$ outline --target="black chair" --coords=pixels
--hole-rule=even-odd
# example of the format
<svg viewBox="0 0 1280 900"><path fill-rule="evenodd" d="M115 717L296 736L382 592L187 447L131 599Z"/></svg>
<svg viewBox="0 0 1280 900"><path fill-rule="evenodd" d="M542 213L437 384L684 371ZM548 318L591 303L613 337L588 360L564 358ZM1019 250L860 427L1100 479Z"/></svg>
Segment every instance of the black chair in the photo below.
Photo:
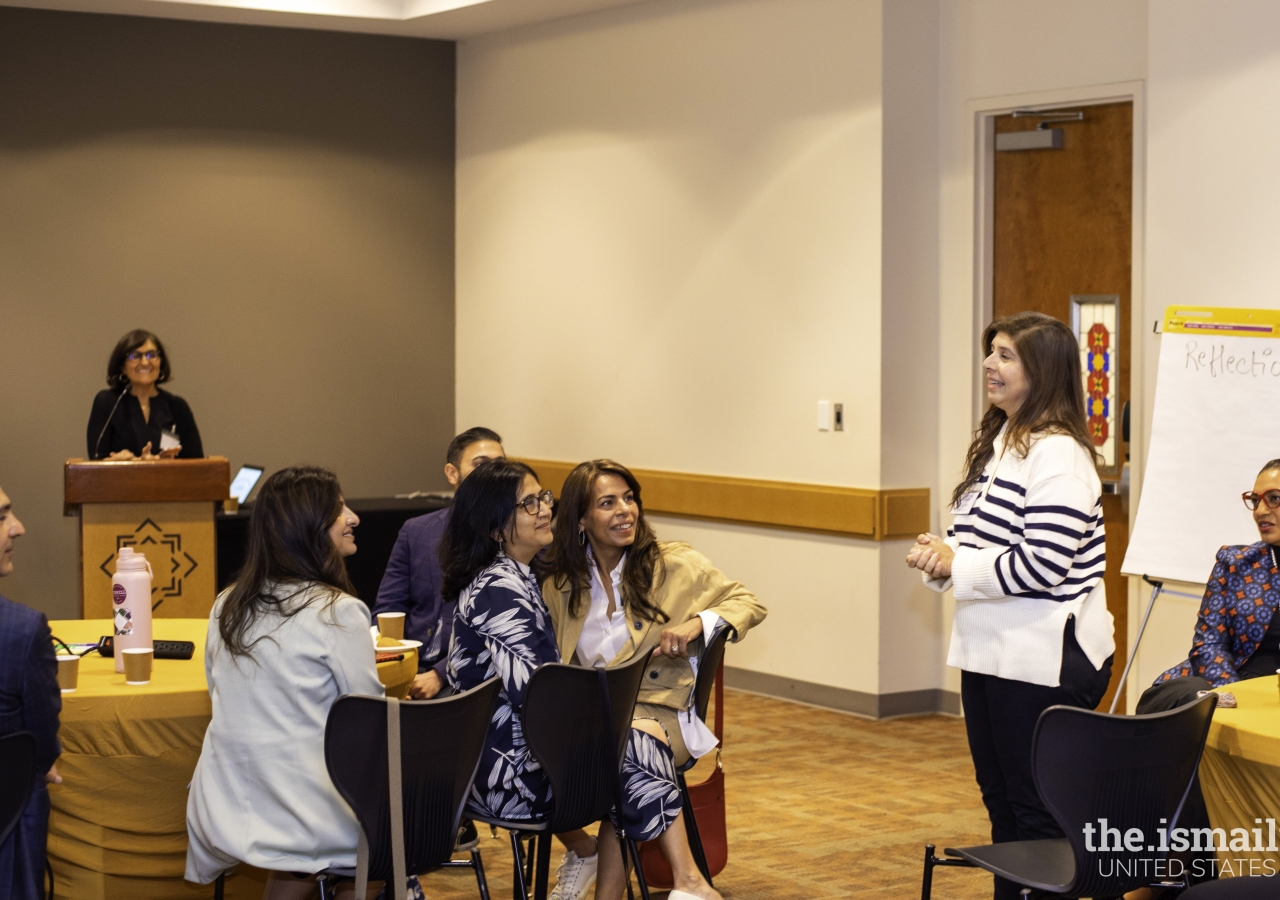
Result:
<svg viewBox="0 0 1280 900"><path fill-rule="evenodd" d="M729 640L736 636L736 629L721 620L698 656L698 666L691 707L700 720L705 722L711 694ZM710 886L714 885L705 854L685 776L697 763L697 759L691 758L677 770L677 778L682 797L684 816L691 850L698 868Z"/></svg>
<svg viewBox="0 0 1280 900"><path fill-rule="evenodd" d="M456 842L464 804L476 774L487 731L501 688L496 677L469 691L440 700L402 701L350 695L340 698L330 710L325 733L325 762L334 785L356 814L361 830L360 858L368 870L330 869L320 875L321 900L330 899L334 881L355 878L358 891L365 879L395 884L394 897L402 894L408 874L424 874L449 864ZM478 850L472 850L472 862L459 864L474 867L482 898L488 900L488 891ZM389 752L399 731L399 768ZM393 796L390 784L400 781L399 796ZM401 826L393 828L393 814Z"/></svg>
<svg viewBox="0 0 1280 900"><path fill-rule="evenodd" d="M939 866L979 867L1025 887L1065 897L1112 898L1151 882L1152 869L1142 861L1169 855L1156 849L1160 829L1174 829L1196 772L1218 697L1211 695L1169 712L1137 716L1120 716L1063 706L1050 707L1040 715L1033 738L1032 769L1039 796L1064 834L1065 838L1014 842L944 850L949 859L935 858L933 845L927 845L921 899L930 899L933 869ZM1103 851L1096 831L1101 818L1123 835L1136 828L1143 834L1141 851L1111 849L1118 838L1112 832ZM1087 837L1086 824L1095 832Z"/></svg>
<svg viewBox="0 0 1280 900"><path fill-rule="evenodd" d="M16 732L0 737L0 844L5 841L17 825L29 801L34 788L37 775L35 768L36 740L33 734L26 732Z"/></svg>
<svg viewBox="0 0 1280 900"><path fill-rule="evenodd" d="M549 664L539 667L529 679L522 716L523 732L530 749L551 782L554 806L551 818L542 822L509 821L476 817L478 821L510 830L514 858L513 900L528 898L528 885L522 863L521 835L536 834L528 852L537 856L533 870L534 900L546 900L552 835L585 827L606 820L621 796L620 771L640 686L650 658L645 653L625 665L602 670L563 664ZM634 843L623 840L624 853L630 852L645 900L649 898Z"/></svg>
<svg viewBox="0 0 1280 900"><path fill-rule="evenodd" d="M1280 896L1280 874L1254 876L1240 876L1223 878L1198 884L1178 896L1178 900L1274 900Z"/></svg>

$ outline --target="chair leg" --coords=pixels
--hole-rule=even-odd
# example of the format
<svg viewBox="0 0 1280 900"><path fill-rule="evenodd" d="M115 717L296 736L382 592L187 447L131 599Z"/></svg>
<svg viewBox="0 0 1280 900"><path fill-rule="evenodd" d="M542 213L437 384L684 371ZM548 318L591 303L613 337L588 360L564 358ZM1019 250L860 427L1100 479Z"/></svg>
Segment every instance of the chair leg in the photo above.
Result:
<svg viewBox="0 0 1280 900"><path fill-rule="evenodd" d="M526 884L533 885L535 869L534 866L536 854L541 842L540 836L534 832L529 838L529 845L526 852L525 875Z"/></svg>
<svg viewBox="0 0 1280 900"><path fill-rule="evenodd" d="M699 871L710 886L714 887L712 876L710 872L693 807L691 796L683 773L678 773L677 778L682 800L686 829L691 851Z"/></svg>
<svg viewBox="0 0 1280 900"><path fill-rule="evenodd" d="M319 896L320 900L333 900L328 878L322 874L317 880L317 884L319 889Z"/></svg>
<svg viewBox="0 0 1280 900"><path fill-rule="evenodd" d="M225 882L225 873L219 875L214 884L214 900L223 900L224 896Z"/></svg>
<svg viewBox="0 0 1280 900"><path fill-rule="evenodd" d="M639 852L638 846L634 840L626 839L626 845L629 853L635 867L637 881L641 897L641 900L650 900L647 883L644 876L642 863Z"/></svg>
<svg viewBox="0 0 1280 900"><path fill-rule="evenodd" d="M978 869L973 864L965 860L945 857L941 858L936 857L935 853L936 845L927 844L925 849L924 868L922 885L921 900L931 900L932 881L934 867L956 867Z"/></svg>
<svg viewBox="0 0 1280 900"><path fill-rule="evenodd" d="M537 836L537 863L534 869L534 900L547 900L548 892L549 871L551 844L551 833L544 833ZM529 857L533 857L532 849Z"/></svg>
<svg viewBox="0 0 1280 900"><path fill-rule="evenodd" d="M934 864L934 853L936 845L928 844L925 851L923 875L921 896L921 900L931 900L932 879Z"/></svg>
<svg viewBox="0 0 1280 900"><path fill-rule="evenodd" d="M481 900L490 900L490 896L480 851L477 847L471 851L472 866L474 870Z"/></svg>
<svg viewBox="0 0 1280 900"><path fill-rule="evenodd" d="M519 831L510 831L513 853L513 900L528 900L528 889L526 880L524 875L523 856L520 842Z"/></svg>

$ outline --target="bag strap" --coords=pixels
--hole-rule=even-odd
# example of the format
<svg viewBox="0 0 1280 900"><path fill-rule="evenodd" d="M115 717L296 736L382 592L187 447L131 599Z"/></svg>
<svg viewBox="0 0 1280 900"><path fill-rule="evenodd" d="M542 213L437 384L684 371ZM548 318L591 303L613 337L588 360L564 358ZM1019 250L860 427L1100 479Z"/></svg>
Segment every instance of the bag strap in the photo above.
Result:
<svg viewBox="0 0 1280 900"><path fill-rule="evenodd" d="M392 885L399 886L389 895L395 897L403 890L407 882L403 821L401 739L399 699L387 697L388 780L390 807L392 856L393 864ZM362 899L367 891L370 850L364 830L358 826L357 860L355 884L355 896Z"/></svg>
<svg viewBox="0 0 1280 900"><path fill-rule="evenodd" d="M715 698L714 735L720 742L720 746L723 747L724 714L723 710L724 702L724 663L722 658L718 668L714 684Z"/></svg>

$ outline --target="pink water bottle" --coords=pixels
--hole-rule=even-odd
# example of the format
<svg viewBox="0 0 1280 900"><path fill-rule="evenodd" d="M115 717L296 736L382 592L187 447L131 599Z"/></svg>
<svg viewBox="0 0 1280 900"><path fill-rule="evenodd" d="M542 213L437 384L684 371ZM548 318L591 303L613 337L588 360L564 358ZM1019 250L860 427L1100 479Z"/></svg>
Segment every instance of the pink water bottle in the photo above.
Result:
<svg viewBox="0 0 1280 900"><path fill-rule="evenodd" d="M135 552L130 546L118 550L116 572L112 579L115 672L123 673L124 660L122 650L130 648L152 648L152 572L144 554Z"/></svg>

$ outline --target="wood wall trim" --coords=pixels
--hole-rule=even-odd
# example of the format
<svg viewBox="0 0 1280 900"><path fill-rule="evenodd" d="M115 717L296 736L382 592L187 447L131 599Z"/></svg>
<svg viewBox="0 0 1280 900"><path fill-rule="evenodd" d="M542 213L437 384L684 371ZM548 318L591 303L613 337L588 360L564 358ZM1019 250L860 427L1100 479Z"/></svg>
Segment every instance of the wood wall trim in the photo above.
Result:
<svg viewBox="0 0 1280 900"><path fill-rule="evenodd" d="M654 513L838 534L877 540L912 538L930 528L930 492L928 488L879 490L636 469L631 470L642 484L646 511ZM560 495L564 480L576 464L527 458L522 460L537 470L542 485Z"/></svg>

